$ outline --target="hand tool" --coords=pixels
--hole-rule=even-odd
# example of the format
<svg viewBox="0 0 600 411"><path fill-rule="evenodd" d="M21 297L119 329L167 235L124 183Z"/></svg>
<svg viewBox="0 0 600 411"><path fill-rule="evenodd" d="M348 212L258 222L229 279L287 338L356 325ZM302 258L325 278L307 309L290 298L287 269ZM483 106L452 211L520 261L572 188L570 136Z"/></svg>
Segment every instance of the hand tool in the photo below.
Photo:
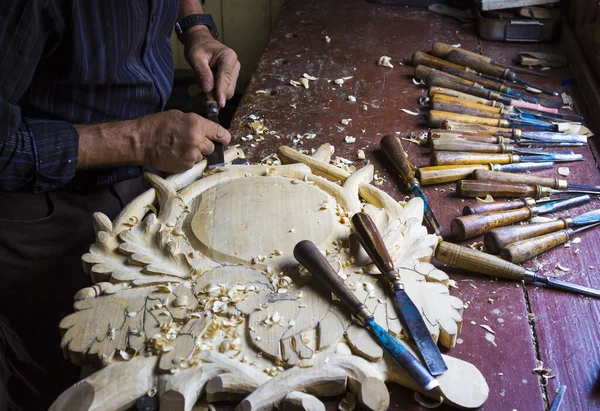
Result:
<svg viewBox="0 0 600 411"><path fill-rule="evenodd" d="M598 191L568 189L564 190L557 190L537 185L514 183L501 183L494 181L462 180L457 183L456 193L461 197L467 198L484 197L487 195L494 197L531 197L538 198L561 194L568 195L587 194L595 196L599 195Z"/></svg>
<svg viewBox="0 0 600 411"><path fill-rule="evenodd" d="M455 113L453 112L431 110L429 113L429 125L433 128L443 128L444 121L450 121L499 127L515 127L534 128L547 131L558 131L558 126L552 123L536 120L532 120L523 118L515 119L514 118L508 119L489 118Z"/></svg>
<svg viewBox="0 0 600 411"><path fill-rule="evenodd" d="M531 206L540 205L551 201L555 201L556 199L545 198L541 199L536 199L529 197L520 198L506 201L497 201L490 203L480 203L468 205L463 208L462 213L464 215L479 214L496 211L502 211L520 208L524 206Z"/></svg>
<svg viewBox="0 0 600 411"><path fill-rule="evenodd" d="M354 231L357 235L360 243L379 270L384 276L392 296L392 301L396 312L415 343L422 358L430 373L435 376L444 373L448 369L435 342L432 337L422 317L421 313L407 294L398 271L395 267L381 235L372 219L365 213L359 212L354 215L351 220Z"/></svg>
<svg viewBox="0 0 600 411"><path fill-rule="evenodd" d="M460 52L481 60L487 63L490 63L504 68L508 68L513 71L536 76L543 77L548 77L544 73L524 68L507 65L502 65L498 63L489 57L474 53L470 51L463 48L457 48L451 45L446 44L438 42L433 44L431 53L430 54L436 57L444 59L450 52L456 50L460 51Z"/></svg>
<svg viewBox="0 0 600 411"><path fill-rule="evenodd" d="M517 76L516 73L508 69L504 69L471 57L457 50L452 50L446 57L447 60L453 63L461 66L468 67L481 73L505 79L511 81L515 81L526 86L540 90L545 93L554 96L558 96L558 93L543 86L535 84L527 80L525 80Z"/></svg>
<svg viewBox="0 0 600 411"><path fill-rule="evenodd" d="M526 220L535 216L546 214L559 211L578 206L592 200L588 195L587 195L552 201L538 206L528 206L517 209L456 217L451 224L451 231L454 238L460 241L478 236L498 227L502 227L510 225L514 223Z"/></svg>
<svg viewBox="0 0 600 411"><path fill-rule="evenodd" d="M493 127L476 124L471 124L449 120L445 120L442 125L442 128L451 131L465 133L471 133L491 135L496 135L509 136L516 139L522 138L533 139L541 139L551 141L564 141L587 142L587 136L580 134L570 134L558 132L538 131L524 131L518 128L511 128Z"/></svg>
<svg viewBox="0 0 600 411"><path fill-rule="evenodd" d="M224 158L224 147L222 143L214 142L214 152L207 156L208 171L215 168L224 166L225 161ZM219 114L219 108L218 104L215 99L212 92L207 92L206 96L205 117L210 120L218 124L220 124L218 116Z"/></svg>
<svg viewBox="0 0 600 411"><path fill-rule="evenodd" d="M482 153L512 153L538 155L539 154L551 154L551 152L519 147L518 145L508 144L494 144L475 142L453 138L440 139L432 140L431 144L431 148L436 151L447 151L469 153L467 152ZM551 143L547 143L547 145L556 146L562 146L562 144ZM571 146L569 143L567 146Z"/></svg>
<svg viewBox="0 0 600 411"><path fill-rule="evenodd" d="M508 153L504 154L465 153L455 152L441 151L432 153L431 164L435 166L448 165L488 164L489 163L506 164L528 162L550 162L548 161L560 162L583 161L583 156L579 154L569 154L556 152L549 155L521 155Z"/></svg>
<svg viewBox="0 0 600 411"><path fill-rule="evenodd" d="M522 267L504 260L498 257L470 248L443 241L438 244L434 253L435 258L439 261L462 269L492 277L496 277L509 280L541 283L553 288L560 290L593 297L600 298L600 291L594 289L539 275Z"/></svg>
<svg viewBox="0 0 600 411"><path fill-rule="evenodd" d="M517 264L528 260L562 244L572 239L575 234L599 225L600 223L595 223L575 229L568 228L540 236L519 241L510 244L504 247L500 252L500 258Z"/></svg>
<svg viewBox="0 0 600 411"><path fill-rule="evenodd" d="M426 220L437 235L441 234L442 228L435 216L424 194L421 189L419 181L414 176L411 165L399 139L392 135L385 135L380 142L380 146L385 155L398 173L402 177L409 187L413 194L421 198L424 203L424 211Z"/></svg>
<svg viewBox="0 0 600 411"><path fill-rule="evenodd" d="M504 173L499 171L479 170L475 170L474 174L475 180L496 181L506 183L519 183L544 186L549 188L562 190L567 189L585 190L597 192L600 194L600 186L595 185L577 184L571 184L567 182L567 180L523 174L519 175Z"/></svg>
<svg viewBox="0 0 600 411"><path fill-rule="evenodd" d="M473 171L480 169L485 170L490 170L510 172L520 172L532 170L546 169L553 168L554 162L540 162L538 163L519 163L502 165L493 163L487 164L459 165L421 167L417 169L416 173L421 185L427 185L443 183L462 180L472 175Z"/></svg>
<svg viewBox="0 0 600 411"><path fill-rule="evenodd" d="M485 234L484 239L484 243L488 252L495 254L499 254L501 249L512 243L518 242L558 231L575 227L583 227L600 223L600 210L595 210L587 212L575 217L564 217L552 221L507 227L500 227L492 230Z"/></svg>
<svg viewBox="0 0 600 411"><path fill-rule="evenodd" d="M560 147L573 146L582 146L587 145L587 140L584 142L562 142L554 140L549 140L535 139L531 140L525 139L513 139L501 136L485 135L478 135L470 133L464 134L452 132L448 132L448 130L434 129L430 131L428 140L429 140L430 149L434 141L457 141L494 144L508 144L525 145L548 146Z"/></svg>
<svg viewBox="0 0 600 411"><path fill-rule="evenodd" d="M373 316L364 305L340 279L316 246L308 240L303 240L294 247L294 258L312 274L312 278L317 280L334 294L348 310L371 334L377 343L388 352L391 356L424 391L429 391L439 386L439 383L402 343L395 339L391 334L376 323Z"/></svg>
<svg viewBox="0 0 600 411"><path fill-rule="evenodd" d="M559 411L560 406L562 402L566 389L566 385L561 385L558 392L554 398L553 402L549 411Z"/></svg>

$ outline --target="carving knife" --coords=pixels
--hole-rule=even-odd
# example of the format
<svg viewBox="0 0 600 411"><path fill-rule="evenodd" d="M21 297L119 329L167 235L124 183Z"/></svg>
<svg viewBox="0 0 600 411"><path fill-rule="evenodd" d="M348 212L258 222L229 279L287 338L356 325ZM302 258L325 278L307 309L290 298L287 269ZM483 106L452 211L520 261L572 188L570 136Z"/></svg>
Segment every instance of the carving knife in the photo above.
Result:
<svg viewBox="0 0 600 411"><path fill-rule="evenodd" d="M315 245L306 239L296 245L294 249L294 258L311 273L313 277L337 296L350 313L367 329L378 344L388 352L388 353L424 391L429 391L439 386L439 383L407 348L387 331L376 323L373 316L366 307L341 280Z"/></svg>
<svg viewBox="0 0 600 411"><path fill-rule="evenodd" d="M218 142L213 142L215 147L214 152L207 156L208 169L211 170L215 168L224 166L224 145ZM206 96L205 117L210 120L220 125L218 114L219 116L219 108L218 104L215 99L212 92L207 92Z"/></svg>
<svg viewBox="0 0 600 411"><path fill-rule="evenodd" d="M444 241L437 245L434 255L437 260L443 263L476 273L491 277L495 277L509 280L541 283L551 288L592 297L600 298L600 290L595 289L567 282L537 274L522 267L504 260L498 257L473 249Z"/></svg>
<svg viewBox="0 0 600 411"><path fill-rule="evenodd" d="M517 140L524 139L534 139L561 142L579 142L587 144L587 136L579 134L570 134L558 132L538 131L524 131L518 128L506 128L494 126L488 126L480 124L473 124L449 120L442 123L441 129L450 132L490 135L498 135L511 137Z"/></svg>
<svg viewBox="0 0 600 411"><path fill-rule="evenodd" d="M511 172L510 173L553 168L554 162L540 162L538 163L517 163L504 165L492 163L485 164L463 165L434 166L426 167L421 167L417 170L416 174L421 184L426 185L456 181L467 178L477 169Z"/></svg>
<svg viewBox="0 0 600 411"><path fill-rule="evenodd" d="M419 181L414 175L409 161L399 139L391 135L386 135L381 139L380 146L384 153L395 169L406 182L413 193L424 201L424 207L425 219L437 235L441 234L442 228L435 216L421 188Z"/></svg>
<svg viewBox="0 0 600 411"><path fill-rule="evenodd" d="M495 181L506 183L518 183L539 185L555 189L569 189L594 191L600 193L600 186L596 185L578 184L571 184L566 180L562 179L524 174L514 174L501 171L491 170L482 170L475 170L473 174L476 180Z"/></svg>
<svg viewBox="0 0 600 411"><path fill-rule="evenodd" d="M438 166L447 165L482 164L494 163L501 164L506 164L528 162L560 162L583 161L584 157L580 154L569 154L554 152L550 155L520 155L508 153L504 154L470 153L466 153L446 151L441 151L432 153L432 165Z"/></svg>
<svg viewBox="0 0 600 411"><path fill-rule="evenodd" d="M456 190L457 194L461 197L466 198L485 197L489 194L493 197L530 197L539 198L562 194L567 195L587 194L595 196L600 195L600 192L592 190L572 189L558 190L538 185L517 183L502 183L495 181L467 180L462 180L457 183Z"/></svg>
<svg viewBox="0 0 600 411"><path fill-rule="evenodd" d="M420 312L406 292L398 271L395 267L381 235L372 219L366 213L358 212L352 218L352 226L361 244L380 271L385 277L385 281L391 290L394 307L403 324L414 341L430 373L435 376L444 373L448 368L443 359L437 345L427 327Z"/></svg>
<svg viewBox="0 0 600 411"><path fill-rule="evenodd" d="M554 199L546 198L537 200L530 197L525 197L523 198L516 199L509 201L504 201L488 203L481 203L465 206L462 211L462 215L468 215L485 213L495 211L503 211L529 206L540 205L551 201L555 201Z"/></svg>

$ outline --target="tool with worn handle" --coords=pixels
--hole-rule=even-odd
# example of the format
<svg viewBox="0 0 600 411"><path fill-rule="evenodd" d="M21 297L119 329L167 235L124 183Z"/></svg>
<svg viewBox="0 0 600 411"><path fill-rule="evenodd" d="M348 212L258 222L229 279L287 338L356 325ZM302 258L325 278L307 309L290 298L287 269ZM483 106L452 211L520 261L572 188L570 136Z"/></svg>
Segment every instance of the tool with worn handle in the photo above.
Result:
<svg viewBox="0 0 600 411"><path fill-rule="evenodd" d="M354 231L357 235L360 243L380 271L385 277L385 281L392 294L392 301L396 312L415 343L422 358L430 372L434 376L442 374L448 369L435 342L432 337L422 317L421 313L407 294L398 272L395 268L391 257L375 224L368 214L360 212L354 215L351 220Z"/></svg>
<svg viewBox="0 0 600 411"><path fill-rule="evenodd" d="M511 153L535 155L548 155L552 153L544 150L525 148L511 144L493 144L477 142L467 141L459 139L444 139L432 140L430 147L436 151L446 151L468 153ZM559 146L557 144L550 143L548 144L555 147ZM566 146L571 146L570 144Z"/></svg>
<svg viewBox="0 0 600 411"><path fill-rule="evenodd" d="M457 217L451 222L451 230L454 239L461 241L467 239L479 236L495 228L507 226L540 215L546 214L563 210L581 205L591 201L591 198L587 195L580 196L561 200L552 201L539 206L528 206L520 208L503 211L483 213Z"/></svg>
<svg viewBox="0 0 600 411"><path fill-rule="evenodd" d="M593 297L600 298L600 290L598 290L539 275L520 266L509 262L495 256L480 251L443 241L437 245L434 255L437 260L443 263L476 273L491 277L495 277L509 280L542 283L549 287L564 291Z"/></svg>
<svg viewBox="0 0 600 411"><path fill-rule="evenodd" d="M381 139L380 146L385 155L398 173L404 180L414 194L422 199L424 203L424 208L425 218L435 233L440 235L442 228L435 216L424 194L421 189L419 181L415 177L406 153L403 148L399 139L391 135L386 135Z"/></svg>
<svg viewBox="0 0 600 411"><path fill-rule="evenodd" d="M476 73L461 69L451 66L446 66L438 69L441 71L474 83L486 89L499 92L511 96L518 97L522 97L523 95L517 92L507 84L487 78L480 77Z"/></svg>
<svg viewBox="0 0 600 411"><path fill-rule="evenodd" d="M504 247L500 252L500 257L513 263L520 263L526 261L547 251L571 240L576 233L595 227L600 223L596 223L574 229L568 228L540 236L512 243Z"/></svg>
<svg viewBox="0 0 600 411"><path fill-rule="evenodd" d="M442 128L449 132L472 133L490 135L498 135L510 137L516 139L533 139L565 142L569 141L587 143L587 136L579 134L570 134L558 132L540 131L524 131L518 128L507 128L481 125L458 122L450 120L443 121Z"/></svg>
<svg viewBox="0 0 600 411"><path fill-rule="evenodd" d="M542 177L534 175L524 174L519 175L502 172L503 171L476 170L473 174L476 180L495 181L506 183L518 183L544 186L554 189L570 189L596 191L600 194L600 186L580 184L570 184L567 180L547 177Z"/></svg>
<svg viewBox="0 0 600 411"><path fill-rule="evenodd" d="M490 163L507 164L527 162L547 162L551 161L558 162L562 162L583 161L583 156L579 154L553 153L550 155L521 155L508 153L504 154L467 153L445 151L432 152L431 164L439 166L444 165L486 164Z"/></svg>
<svg viewBox="0 0 600 411"><path fill-rule="evenodd" d="M402 343L397 340L390 334L375 322L374 318L363 303L359 301L349 288L343 283L316 246L307 239L298 243L294 249L294 257L311 273L313 277L332 292L338 298L351 314L363 324L375 339L424 391L429 391L439 386L439 382L429 373L425 366L406 349Z"/></svg>
<svg viewBox="0 0 600 411"><path fill-rule="evenodd" d="M224 147L222 143L217 142L213 142L215 147L213 153L207 156L207 166L209 170L219 167L223 167L225 162L224 157ZM205 117L210 120L220 125L219 118L219 108L218 104L215 99L212 92L208 92L206 96Z"/></svg>
<svg viewBox="0 0 600 411"><path fill-rule="evenodd" d="M553 168L554 162L540 162L538 163L520 163L503 165L490 163L491 164L457 165L422 167L416 171L416 175L421 183L421 185L429 185L462 180L470 176L474 171L479 169L484 170L492 170L510 172L522 172L526 171Z"/></svg>
<svg viewBox="0 0 600 411"><path fill-rule="evenodd" d="M452 140L457 141L494 144L505 144L528 145L542 146L561 147L581 146L586 145L586 143L578 142L563 142L551 140L532 140L520 139L516 140L506 137L490 135L484 135L464 134L449 132L446 130L435 129L430 131L429 135L430 147L435 140L445 141Z"/></svg>
<svg viewBox="0 0 600 411"><path fill-rule="evenodd" d="M546 203L550 201L555 201L555 199L546 198L537 200L530 197L525 197L508 201L497 201L490 203L479 203L465 206L462 211L463 216L464 215L480 214L495 211L502 211L520 208L526 206L532 206Z"/></svg>
<svg viewBox="0 0 600 411"><path fill-rule="evenodd" d="M432 110L429 113L429 126L433 128L444 128L444 121L449 121L466 123L505 128L512 127L517 127L534 128L547 131L558 131L558 125L548 122L540 120L534 120L526 118L514 118L506 119L490 118L444 111Z"/></svg>
<svg viewBox="0 0 600 411"><path fill-rule="evenodd" d="M547 197L553 195L571 195L588 194L596 197L600 194L596 191L575 189L557 190L537 185L514 183L501 183L493 181L469 180L462 180L457 183L456 193L461 197L466 198L484 197L490 195L493 197L529 197L538 198Z"/></svg>
<svg viewBox="0 0 600 411"><path fill-rule="evenodd" d="M575 227L583 227L600 223L600 210L594 210L575 217L566 217L551 221L524 225L519 225L508 227L500 227L492 230L485 234L484 239L484 243L488 252L495 254L500 253L500 250L510 244L541 236L561 230L568 229Z"/></svg>

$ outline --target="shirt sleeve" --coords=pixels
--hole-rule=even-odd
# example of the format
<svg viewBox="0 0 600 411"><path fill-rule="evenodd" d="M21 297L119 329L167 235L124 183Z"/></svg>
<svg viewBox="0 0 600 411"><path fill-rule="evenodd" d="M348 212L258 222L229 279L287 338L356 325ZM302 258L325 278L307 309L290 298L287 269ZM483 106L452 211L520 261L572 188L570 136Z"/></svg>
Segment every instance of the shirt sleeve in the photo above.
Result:
<svg viewBox="0 0 600 411"><path fill-rule="evenodd" d="M11 190L24 189L40 192L49 191L64 185L73 177L76 169L78 157L79 136L73 125L67 122L23 117L18 102L30 85L40 61L52 51L59 42L64 25L59 6L51 0L44 2L33 2L25 0L13 0L9 2L0 2L0 20L4 24L0 31L0 48L4 54L0 67L0 190Z"/></svg>

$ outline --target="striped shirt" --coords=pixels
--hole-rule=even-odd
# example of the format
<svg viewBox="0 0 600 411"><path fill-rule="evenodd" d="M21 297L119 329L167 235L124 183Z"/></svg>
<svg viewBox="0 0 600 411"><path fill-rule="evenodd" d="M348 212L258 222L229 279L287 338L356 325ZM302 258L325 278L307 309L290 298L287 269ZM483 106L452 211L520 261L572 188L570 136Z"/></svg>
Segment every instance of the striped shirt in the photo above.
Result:
<svg viewBox="0 0 600 411"><path fill-rule="evenodd" d="M73 125L133 119L162 110L171 91L173 79L173 64L170 37L179 9L179 0L11 0L0 2L0 139L0 190L21 190L44 192L66 187L76 189L100 186L140 175L140 167L122 167L99 170L77 170L79 136Z"/></svg>

